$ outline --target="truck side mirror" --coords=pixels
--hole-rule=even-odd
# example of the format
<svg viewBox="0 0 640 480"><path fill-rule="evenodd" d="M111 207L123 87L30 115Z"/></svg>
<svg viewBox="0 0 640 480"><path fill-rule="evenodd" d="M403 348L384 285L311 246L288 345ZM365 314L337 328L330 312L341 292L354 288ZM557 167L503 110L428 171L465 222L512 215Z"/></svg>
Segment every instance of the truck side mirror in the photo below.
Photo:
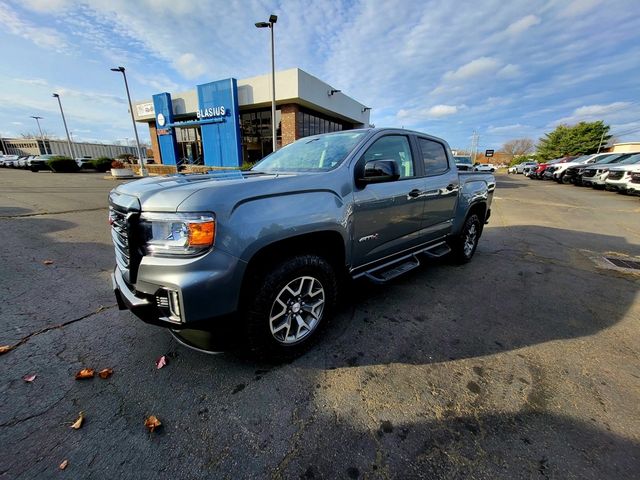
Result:
<svg viewBox="0 0 640 480"><path fill-rule="evenodd" d="M400 177L400 173L398 165L396 161L389 159L381 159L367 162L362 170L360 170L356 176L357 182L362 185L388 182L398 180Z"/></svg>

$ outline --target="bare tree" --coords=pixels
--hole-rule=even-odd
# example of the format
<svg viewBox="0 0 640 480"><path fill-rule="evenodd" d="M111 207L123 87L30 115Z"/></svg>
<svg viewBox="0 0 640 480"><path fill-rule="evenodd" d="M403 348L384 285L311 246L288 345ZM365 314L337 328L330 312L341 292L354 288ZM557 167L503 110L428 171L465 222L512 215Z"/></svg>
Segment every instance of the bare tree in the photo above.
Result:
<svg viewBox="0 0 640 480"><path fill-rule="evenodd" d="M535 144L533 140L529 138L522 138L511 140L505 143L502 148L502 151L513 158L514 157L527 155L533 153L535 149Z"/></svg>
<svg viewBox="0 0 640 480"><path fill-rule="evenodd" d="M20 133L20 137L26 139L41 139L40 133L41 132L38 131L34 132L22 132ZM44 129L42 131L42 137L46 140L50 140L58 138L55 135L51 134Z"/></svg>

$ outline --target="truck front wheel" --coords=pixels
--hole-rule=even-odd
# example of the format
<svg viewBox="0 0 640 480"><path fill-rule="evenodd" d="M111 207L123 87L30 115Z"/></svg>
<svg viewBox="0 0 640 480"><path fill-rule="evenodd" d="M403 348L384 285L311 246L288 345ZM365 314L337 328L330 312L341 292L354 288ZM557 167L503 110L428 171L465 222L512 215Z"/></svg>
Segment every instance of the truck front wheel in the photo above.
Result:
<svg viewBox="0 0 640 480"><path fill-rule="evenodd" d="M452 259L457 263L463 264L469 262L474 255L482 230L482 225L477 214L474 213L468 216L458 237L454 239L449 243L452 250Z"/></svg>
<svg viewBox="0 0 640 480"><path fill-rule="evenodd" d="M336 304L338 286L335 272L332 266L321 256L308 254L294 256L276 264L255 277L247 296L245 313L248 347L253 354L260 357L283 358L296 356L308 348L318 335L319 330L326 324L332 314Z"/></svg>

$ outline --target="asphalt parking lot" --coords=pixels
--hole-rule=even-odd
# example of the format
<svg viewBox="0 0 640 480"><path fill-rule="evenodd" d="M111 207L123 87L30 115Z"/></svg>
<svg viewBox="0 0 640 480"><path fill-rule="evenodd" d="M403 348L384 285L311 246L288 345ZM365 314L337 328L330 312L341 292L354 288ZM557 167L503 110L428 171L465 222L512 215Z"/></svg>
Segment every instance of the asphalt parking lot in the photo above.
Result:
<svg viewBox="0 0 640 480"><path fill-rule="evenodd" d="M605 267L602 255L640 256L640 198L500 174L491 218L472 263L461 267L434 261L387 286L353 285L350 300L313 350L288 365L257 364L233 354L207 355L181 347L164 329L147 325L115 307L109 277L114 261L107 222L106 195L116 183L96 174L55 174L0 170L0 224L3 231L0 268L0 345L18 345L0 359L0 475L5 478L399 478L637 478L640 464L640 276ZM84 367L115 370L110 379L74 380L75 373ZM154 414L163 426L151 434L144 426L145 417ZM85 423L78 431L68 427L84 411ZM157 370L154 360L166 354L169 365ZM69 460L65 471L58 469L62 460ZM28 383L21 377L34 374L36 379Z"/></svg>

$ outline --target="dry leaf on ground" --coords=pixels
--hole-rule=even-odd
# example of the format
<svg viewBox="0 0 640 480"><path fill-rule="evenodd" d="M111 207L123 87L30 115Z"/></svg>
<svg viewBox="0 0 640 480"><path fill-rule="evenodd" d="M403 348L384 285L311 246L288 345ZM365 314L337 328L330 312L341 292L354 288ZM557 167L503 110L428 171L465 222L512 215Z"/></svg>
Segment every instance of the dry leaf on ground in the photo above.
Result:
<svg viewBox="0 0 640 480"><path fill-rule="evenodd" d="M52 260L44 260L43 263L45 265L51 265L55 262Z"/></svg>
<svg viewBox="0 0 640 480"><path fill-rule="evenodd" d="M158 418L156 416L152 415L145 420L145 426L150 430L148 431L153 432L154 430L162 425Z"/></svg>
<svg viewBox="0 0 640 480"><path fill-rule="evenodd" d="M106 369L101 370L98 374L100 378L105 379L109 378L113 373L113 369L109 368L104 368Z"/></svg>
<svg viewBox="0 0 640 480"><path fill-rule="evenodd" d="M157 369L160 369L167 365L167 360L166 356L163 355L156 360L156 365Z"/></svg>
<svg viewBox="0 0 640 480"><path fill-rule="evenodd" d="M3 345L5 346L0 346L0 354L3 354L8 352L13 349L13 346L9 345Z"/></svg>
<svg viewBox="0 0 640 480"><path fill-rule="evenodd" d="M77 372L75 376L76 380L92 378L94 377L94 370L89 368L85 368Z"/></svg>
<svg viewBox="0 0 640 480"><path fill-rule="evenodd" d="M34 381L37 376L36 374L31 374L33 375L26 375L21 378L24 380L24 381L29 383Z"/></svg>
<svg viewBox="0 0 640 480"><path fill-rule="evenodd" d="M76 429L76 430L80 429L83 423L84 419L84 416L82 411L81 413L80 411L79 416L77 419L71 426L72 429Z"/></svg>
<svg viewBox="0 0 640 480"><path fill-rule="evenodd" d="M69 461L66 459L62 461L63 462L59 465L59 469L62 470L64 470L68 465Z"/></svg>

